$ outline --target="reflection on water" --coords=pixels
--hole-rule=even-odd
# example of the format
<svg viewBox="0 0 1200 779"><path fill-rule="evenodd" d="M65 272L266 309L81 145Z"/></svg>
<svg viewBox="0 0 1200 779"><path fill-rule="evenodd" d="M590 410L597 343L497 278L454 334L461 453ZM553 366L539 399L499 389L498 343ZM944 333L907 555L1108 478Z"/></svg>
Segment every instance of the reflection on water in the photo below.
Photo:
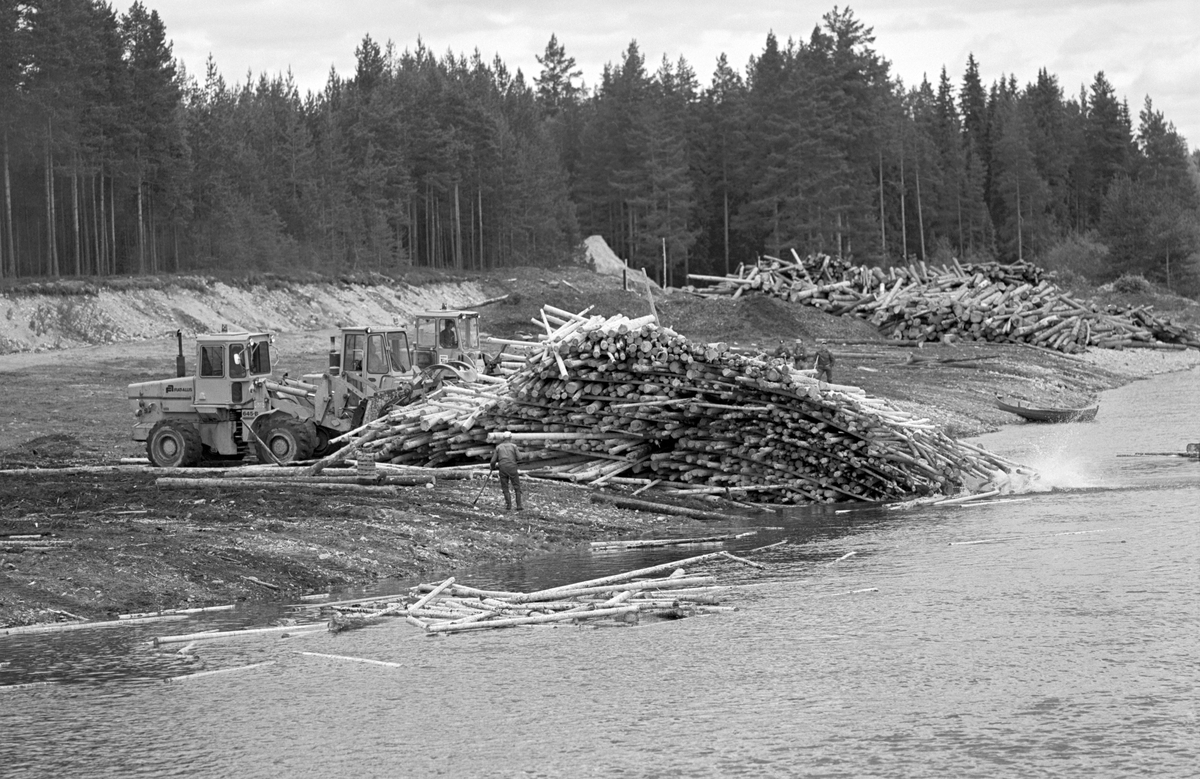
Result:
<svg viewBox="0 0 1200 779"><path fill-rule="evenodd" d="M1193 776L1199 755L1196 718L1200 609L1195 507L1200 497L1200 464L1168 458L1117 458L1121 452L1179 450L1200 408L1194 373L1140 382L1104 396L1096 423L1070 426L1017 426L982 440L985 446L1022 461L1038 457L1057 482L1054 490L1004 502L900 511L819 509L729 522L729 529L769 526L728 548L739 552L786 538L795 543L756 554L771 570L721 569L745 585L734 598L740 612L624 628L550 627L429 638L398 621L367 630L201 642L191 663L149 645L149 636L194 629L191 622L76 640L40 637L45 666L94 682L0 692L0 765L4 776L692 776ZM462 578L508 589L540 587L692 556L706 547L573 554L485 571L465 572ZM234 668L269 661L274 664L180 683L105 681L84 672L89 663L112 664L103 679L162 679L187 667ZM0 638L0 659L26 644ZM401 668L356 663L338 657L389 661Z"/></svg>

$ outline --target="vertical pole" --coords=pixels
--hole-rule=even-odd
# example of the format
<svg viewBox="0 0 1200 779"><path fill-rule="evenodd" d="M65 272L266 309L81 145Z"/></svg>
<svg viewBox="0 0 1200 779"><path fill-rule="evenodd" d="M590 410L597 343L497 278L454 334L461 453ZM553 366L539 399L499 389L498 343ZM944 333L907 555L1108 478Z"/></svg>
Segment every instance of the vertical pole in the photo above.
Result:
<svg viewBox="0 0 1200 779"><path fill-rule="evenodd" d="M882 162L882 147L878 153L879 175L879 199L880 221L881 245L881 253L886 265L887 256L884 199L884 180Z"/></svg>
<svg viewBox="0 0 1200 779"><path fill-rule="evenodd" d="M1023 261L1023 247L1022 224L1021 206L1020 185L1020 179L1018 175L1016 183L1017 217L1018 258L1018 261Z"/></svg>
<svg viewBox="0 0 1200 779"><path fill-rule="evenodd" d="M667 262L667 255L665 237L662 240L663 273L662 276L664 289L669 286L667 275L668 271Z"/></svg>

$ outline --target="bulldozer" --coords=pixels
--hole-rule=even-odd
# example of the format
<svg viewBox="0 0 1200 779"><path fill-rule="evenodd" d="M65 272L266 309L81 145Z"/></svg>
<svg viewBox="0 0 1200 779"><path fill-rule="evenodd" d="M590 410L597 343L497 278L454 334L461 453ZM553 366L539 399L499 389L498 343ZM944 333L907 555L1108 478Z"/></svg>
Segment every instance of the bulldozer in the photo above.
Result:
<svg viewBox="0 0 1200 779"><path fill-rule="evenodd" d="M448 353L423 369L415 365L405 328L343 327L332 338L327 371L304 375L301 380L274 377L271 351L272 335L266 332L227 332L197 335L195 373L188 376L181 331L177 331L176 378L130 384L127 395L135 410L134 440L145 442L148 459L158 467L184 467L215 459L241 460L253 450L260 462L281 464L321 456L334 450L334 438L384 414L392 408L412 402L447 380L472 380L475 374L465 361L467 353ZM463 327L464 333L478 346L478 329Z"/></svg>

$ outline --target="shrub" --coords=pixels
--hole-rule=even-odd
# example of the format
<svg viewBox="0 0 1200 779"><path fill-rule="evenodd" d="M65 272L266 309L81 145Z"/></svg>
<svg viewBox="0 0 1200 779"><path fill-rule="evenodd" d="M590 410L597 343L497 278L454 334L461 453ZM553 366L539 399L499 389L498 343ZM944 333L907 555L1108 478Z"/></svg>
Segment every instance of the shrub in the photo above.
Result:
<svg viewBox="0 0 1200 779"><path fill-rule="evenodd" d="M1094 283L1103 280L1110 252L1108 247L1092 233L1081 234L1073 233L1049 248L1038 260L1039 264L1048 270L1057 272L1062 279L1082 277Z"/></svg>
<svg viewBox="0 0 1200 779"><path fill-rule="evenodd" d="M1113 291L1124 294L1144 294L1153 291L1153 285L1143 276L1139 274L1124 274L1112 282L1112 287Z"/></svg>

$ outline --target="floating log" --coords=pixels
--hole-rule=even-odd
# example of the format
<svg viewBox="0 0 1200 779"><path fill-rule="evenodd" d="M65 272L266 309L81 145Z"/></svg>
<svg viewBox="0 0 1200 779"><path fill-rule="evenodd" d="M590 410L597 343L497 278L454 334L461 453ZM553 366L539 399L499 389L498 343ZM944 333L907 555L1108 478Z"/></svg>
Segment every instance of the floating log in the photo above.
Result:
<svg viewBox="0 0 1200 779"><path fill-rule="evenodd" d="M150 617L88 622L56 623L0 628L0 635L14 635L36 633L64 632L77 630L122 627L160 621L179 620L188 619L186 614Z"/></svg>
<svg viewBox="0 0 1200 779"><path fill-rule="evenodd" d="M326 625L319 623L307 623L294 625L224 631L204 632L172 636L155 637L154 646L173 643L184 643L194 641L212 640L288 632L297 633L314 630L325 629ZM131 620L118 623L123 625L128 624Z"/></svg>
<svg viewBox="0 0 1200 779"><path fill-rule="evenodd" d="M348 656L303 651L299 651L298 654L315 657L353 662L399 668L404 666L400 663Z"/></svg>
<svg viewBox="0 0 1200 779"><path fill-rule="evenodd" d="M165 682L177 682L193 680L200 678L231 673L246 671L273 665L277 661L271 660L261 662L233 668L211 670L171 677L164 679Z"/></svg>
<svg viewBox="0 0 1200 779"><path fill-rule="evenodd" d="M591 542L590 546L593 550L642 548L718 542L746 537L753 535L758 531L749 531L738 534L728 534L702 537L667 539L647 539Z"/></svg>
<svg viewBox="0 0 1200 779"><path fill-rule="evenodd" d="M116 617L121 620L136 619L147 619L151 618L160 619L165 616L184 615L200 613L232 610L236 608L236 604L225 604L227 605L188 608L184 609L166 609L161 611L137 613L120 614Z"/></svg>

